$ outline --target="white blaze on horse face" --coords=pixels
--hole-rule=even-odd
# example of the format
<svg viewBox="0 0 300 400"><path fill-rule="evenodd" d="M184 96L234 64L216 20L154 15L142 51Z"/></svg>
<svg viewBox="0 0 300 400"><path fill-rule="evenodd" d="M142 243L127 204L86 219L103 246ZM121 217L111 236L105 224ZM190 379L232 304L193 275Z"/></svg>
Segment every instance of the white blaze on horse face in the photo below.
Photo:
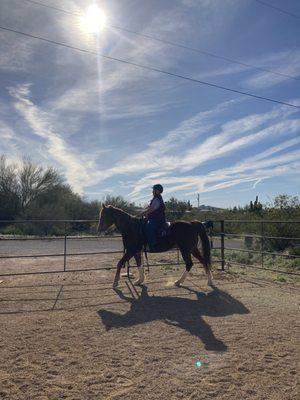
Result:
<svg viewBox="0 0 300 400"><path fill-rule="evenodd" d="M114 224L114 216L110 207L105 207L105 205L103 205L103 207L100 213L99 226L99 231L105 231Z"/></svg>
<svg viewBox="0 0 300 400"><path fill-rule="evenodd" d="M108 229L108 225L107 227L106 224L102 221L100 221L99 224L99 232L104 232Z"/></svg>
<svg viewBox="0 0 300 400"><path fill-rule="evenodd" d="M99 233L106 230L107 229L109 228L107 227L105 227L104 216L103 209L100 213L99 217L98 230L97 228L98 233Z"/></svg>

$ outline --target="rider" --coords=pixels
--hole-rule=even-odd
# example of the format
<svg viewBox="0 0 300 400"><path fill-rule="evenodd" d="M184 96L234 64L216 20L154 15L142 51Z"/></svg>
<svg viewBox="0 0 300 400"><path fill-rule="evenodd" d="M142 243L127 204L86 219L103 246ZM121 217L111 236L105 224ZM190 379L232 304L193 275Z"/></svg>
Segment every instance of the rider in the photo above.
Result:
<svg viewBox="0 0 300 400"><path fill-rule="evenodd" d="M165 215L165 205L161 194L163 191L163 187L159 184L155 184L152 189L153 189L153 198L150 203L146 210L141 214L147 217L146 232L147 239L149 244L150 250L154 251L157 244L157 235L158 231L162 228L166 222Z"/></svg>

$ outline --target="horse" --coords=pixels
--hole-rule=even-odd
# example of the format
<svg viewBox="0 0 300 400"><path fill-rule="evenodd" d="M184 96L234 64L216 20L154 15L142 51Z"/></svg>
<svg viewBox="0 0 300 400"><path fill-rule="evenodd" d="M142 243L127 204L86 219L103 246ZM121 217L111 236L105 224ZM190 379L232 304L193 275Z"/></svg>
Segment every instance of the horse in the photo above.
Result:
<svg viewBox="0 0 300 400"><path fill-rule="evenodd" d="M209 239L204 225L199 221L193 221L189 222L183 221L176 221L170 224L166 234L162 251L166 251L176 246L178 247L185 263L185 270L179 279L174 282L174 286L181 286L188 275L193 265L191 254L203 265L208 279L208 285L212 286L211 260ZM139 271L139 278L133 283L140 286L144 281L144 272L141 260L141 252L145 244L145 240L143 232L141 228L141 218L135 217L120 209L110 205L107 206L103 205L99 215L99 221L97 231L99 234L105 231L114 224L120 232L122 236L125 252L123 256L117 264L117 269L113 284L113 288L117 287L120 277L121 268L125 266L125 263L134 257ZM198 248L198 241L199 237L202 245L202 255Z"/></svg>

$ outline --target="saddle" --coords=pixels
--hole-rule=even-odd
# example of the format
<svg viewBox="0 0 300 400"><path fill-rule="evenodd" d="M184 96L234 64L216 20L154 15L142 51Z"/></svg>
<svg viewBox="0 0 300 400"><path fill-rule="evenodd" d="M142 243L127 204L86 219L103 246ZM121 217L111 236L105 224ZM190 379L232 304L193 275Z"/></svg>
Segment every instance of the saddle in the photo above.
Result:
<svg viewBox="0 0 300 400"><path fill-rule="evenodd" d="M158 236L162 237L166 236L169 228L171 224L172 223L168 221L168 222L165 223L163 227L160 231Z"/></svg>
<svg viewBox="0 0 300 400"><path fill-rule="evenodd" d="M168 235L168 231L171 224L171 222L166 222L163 227L156 232L157 243L154 248L150 247L147 238L146 232L146 228L147 220L145 219L141 219L140 222L140 226L139 230L142 235L143 239L143 246L145 251L151 253L157 253L165 251L169 248Z"/></svg>
<svg viewBox="0 0 300 400"><path fill-rule="evenodd" d="M152 253L156 253L163 252L169 249L170 247L170 241L169 230L171 223L172 222L166 222L163 227L159 230L157 231L156 235L157 239L157 243L154 248L150 248L149 244L147 240L146 232L145 228L147 221L146 219L141 219L140 222L140 231L143 237L144 249L147 252ZM202 223L208 232L212 230L213 228L213 221L209 220L202 222ZM212 244L211 242L211 246L212 248Z"/></svg>

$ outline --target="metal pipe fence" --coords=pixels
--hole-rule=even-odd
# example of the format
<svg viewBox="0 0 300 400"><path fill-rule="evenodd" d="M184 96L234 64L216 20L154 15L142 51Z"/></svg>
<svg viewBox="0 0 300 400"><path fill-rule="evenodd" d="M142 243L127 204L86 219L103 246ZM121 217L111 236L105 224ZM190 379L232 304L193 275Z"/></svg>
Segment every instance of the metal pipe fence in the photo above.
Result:
<svg viewBox="0 0 300 400"><path fill-rule="evenodd" d="M290 220L271 221L267 220L214 220L214 230L209 231L212 248L220 251L220 256L216 261L221 264L221 270L225 270L226 263L241 265L247 267L266 270L286 274L300 276L300 272L277 270L265 267L265 256L280 257L291 259L299 259L300 255L294 254L285 254L281 252L267 251L266 245L268 241L285 240L295 243L300 248L300 236L276 236L267 234L266 226L269 224L290 224L294 226L300 227L300 221ZM50 227L57 223L61 234L57 236L42 235L28 236L15 235L8 237L5 235L0 236L0 262L3 258L8 260L12 259L54 257L63 257L62 269L49 271L3 273L0 269L0 276L23 275L69 272L89 271L100 270L106 270L112 268L89 268L71 269L67 268L67 262L69 257L115 254L123 254L124 250L97 251L83 252L68 252L67 247L69 241L76 240L102 240L120 240L121 235L99 236L90 234L90 228L86 235L74 236L76 229L72 229L72 225L77 224L85 224L90 227L99 220L24 220L10 221L0 220L0 235L2 227L8 224L15 226L30 224L34 225L49 224ZM1 242L14 241L39 241L37 240L60 241L64 242L62 251L58 253L40 254L1 254ZM240 238L245 240L248 238L258 240L260 244L259 249L241 248L232 247L226 245L226 240ZM260 264L241 263L230 259L229 251L260 255ZM241 224L258 224L260 233L254 233L226 232L228 229L232 231L232 225L238 225L240 230ZM177 252L177 257L176 262L166 263L148 264L149 267L168 265L182 265L178 249L174 249L169 252ZM132 266L128 263L127 268L127 276ZM215 241L220 241L220 247L215 247Z"/></svg>
<svg viewBox="0 0 300 400"><path fill-rule="evenodd" d="M226 263L238 265L251 268L270 271L290 275L300 276L300 273L296 271L288 271L265 267L265 256L278 257L295 260L300 259L300 255L296 254L287 254L277 251L269 251L266 246L268 241L272 241L273 242L270 247L275 246L274 242L282 240L284 241L288 241L293 244L295 248L298 248L300 253L300 226L300 221L292 220L221 220L213 222L216 224L220 224L219 232L214 231L214 238L219 237L221 242L221 246L215 249L220 250L220 258L221 268L224 272ZM293 226L293 228L297 227L297 232L299 236L276 236L267 234L267 225L279 225L285 224ZM259 249L256 250L251 248L239 248L227 246L225 239L231 239L233 238L241 238L245 241L250 238L259 240ZM228 251L252 254L261 255L260 261L259 265L255 264L238 262L231 259L229 257ZM240 226L244 224L257 224L260 234L234 232L234 233L227 232L228 229L233 230L232 225Z"/></svg>
<svg viewBox="0 0 300 400"><path fill-rule="evenodd" d="M44 258L63 257L62 269L28 272L15 272L3 273L0 269L0 276L11 276L26 275L45 274L69 272L74 272L106 270L114 269L113 267L83 268L79 268L73 269L67 268L67 261L69 257L78 256L107 255L124 254L124 248L119 250L79 252L67 252L67 243L71 240L94 240L98 241L112 240L119 241L123 237L119 234L113 235L90 235L72 236L69 232L73 230L68 225L79 223L83 223L90 225L98 223L98 220L18 220L14 221L0 220L0 260L5 259L9 260L13 259ZM2 254L1 249L1 242L36 241L63 241L63 250L60 252L44 254ZM31 236L11 235L8 237L4 235L1 236L1 227L7 224L11 225L46 224L58 224L63 227L63 234L58 236L38 235ZM185 264L179 260L179 250L177 248L169 250L169 253L177 253L177 261L172 265L180 265ZM160 266L169 265L172 263L159 263L151 264L147 263L147 268ZM128 261L127 266L127 277L130 273L130 268L134 268L137 266L131 265Z"/></svg>

